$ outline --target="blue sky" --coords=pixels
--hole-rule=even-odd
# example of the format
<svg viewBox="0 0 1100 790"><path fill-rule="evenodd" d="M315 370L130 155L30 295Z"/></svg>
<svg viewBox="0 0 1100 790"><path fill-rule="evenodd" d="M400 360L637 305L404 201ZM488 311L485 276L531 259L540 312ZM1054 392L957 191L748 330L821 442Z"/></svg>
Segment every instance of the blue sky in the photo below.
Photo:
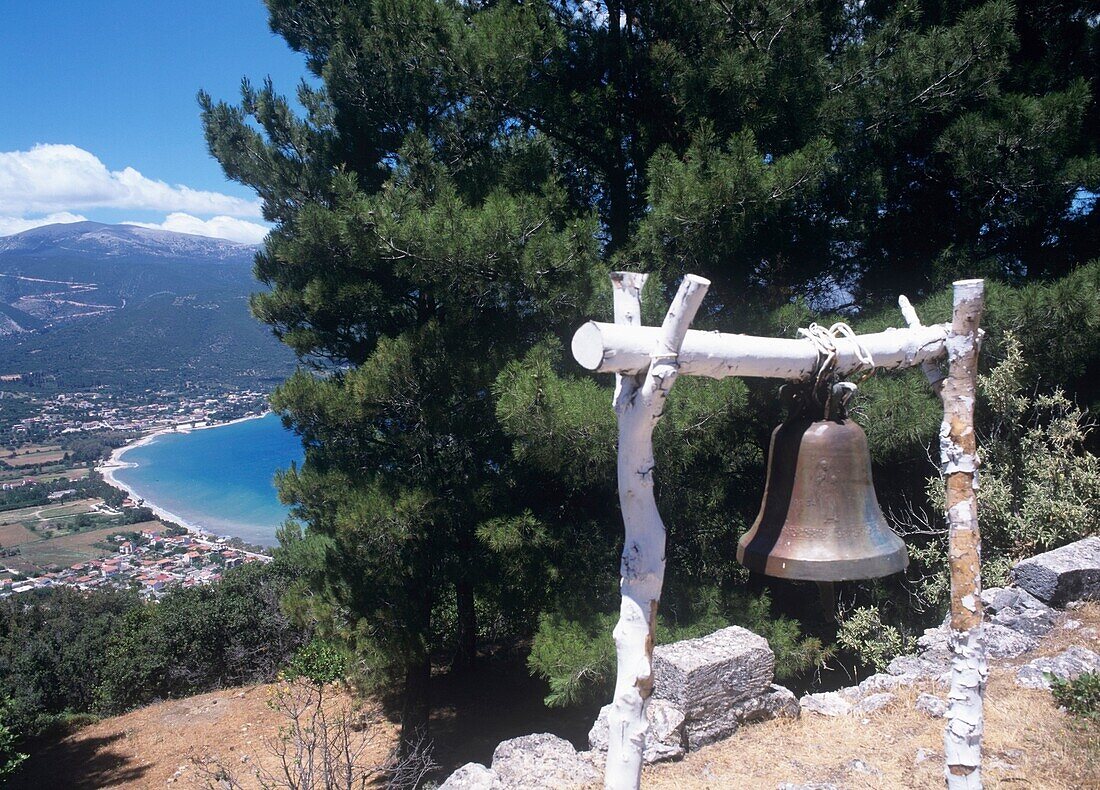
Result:
<svg viewBox="0 0 1100 790"><path fill-rule="evenodd" d="M261 0L188 0L184 2L121 0L57 0L35 3L0 0L0 96L5 107L0 115L0 236L51 220L83 218L107 222L131 221L253 242L263 231L252 191L226 180L205 147L195 95L201 87L217 98L236 100L243 75L257 82L270 75L279 90L291 96L305 72L304 60L268 29L266 11Z"/></svg>

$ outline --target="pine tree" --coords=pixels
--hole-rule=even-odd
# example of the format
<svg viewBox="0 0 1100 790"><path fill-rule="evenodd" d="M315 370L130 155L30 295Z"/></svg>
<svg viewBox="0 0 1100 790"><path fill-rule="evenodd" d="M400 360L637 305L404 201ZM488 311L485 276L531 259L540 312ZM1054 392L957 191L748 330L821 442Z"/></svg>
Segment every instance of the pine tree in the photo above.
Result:
<svg viewBox="0 0 1100 790"><path fill-rule="evenodd" d="M786 336L810 318L807 306L883 305L902 290L917 298L962 272L1020 280L1064 275L1096 247L1100 162L1097 157L1096 28L1088 3L1013 6L1007 2L812 3L805 0L543 0L268 0L272 30L303 55L313 79L298 88L299 111L270 84L244 84L237 106L200 96L208 145L229 176L255 189L274 228L256 262L256 277L269 288L253 299L253 309L299 356L303 369L280 388L272 403L307 446L304 464L282 476L281 492L306 530L292 548L310 566L309 593L298 598L322 627L356 646L365 676L404 679L407 730L425 726L430 658L443 652L468 659L477 643L477 611L493 611L501 630L526 636L542 613L597 616L613 593L619 525L613 494L613 428L608 391L566 365L564 342L582 316L605 315L607 268L643 268L668 289L690 270L714 281L700 325ZM709 584L738 585L728 550L756 504L771 392L744 383L680 383L661 427L681 439L658 460L664 480L690 479L663 505L670 530L670 604Z"/></svg>
<svg viewBox="0 0 1100 790"><path fill-rule="evenodd" d="M305 463L281 477L281 494L308 528L298 554L310 560L313 617L355 646L371 679L403 679L406 741L427 725L430 654L449 642L468 660L476 638L475 598L493 576L492 557L479 546L478 527L509 510L508 444L495 419L490 387L504 364L547 335L564 332L585 312L598 264L593 218L570 202L555 171L552 147L458 87L461 69L492 70L495 43L503 30L533 26L523 9L485 12L468 28L458 8L423 2L374 4L271 3L272 27L302 52L325 87L298 90L306 114L299 119L269 83L258 89L245 83L237 108L200 96L210 147L230 175L257 189L276 228L256 262L256 275L271 289L255 296L252 310L298 353L304 368L281 387L271 401L306 444ZM440 635L439 617L453 610L456 633ZM520 57L529 57L524 40L516 38Z"/></svg>

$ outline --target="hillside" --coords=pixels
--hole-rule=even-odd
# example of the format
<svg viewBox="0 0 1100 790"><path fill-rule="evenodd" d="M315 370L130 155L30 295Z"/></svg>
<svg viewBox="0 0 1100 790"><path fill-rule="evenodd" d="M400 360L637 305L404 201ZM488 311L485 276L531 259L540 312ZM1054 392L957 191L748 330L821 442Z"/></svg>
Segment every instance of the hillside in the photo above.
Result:
<svg viewBox="0 0 1100 790"><path fill-rule="evenodd" d="M292 367L292 355L248 314L247 296L261 287L252 278L251 267L256 248L222 240L136 227L85 222L46 226L0 239L0 337L0 374L39 373L65 390L105 383L134 386L172 385L185 381L233 386L281 380Z"/></svg>
<svg viewBox="0 0 1100 790"><path fill-rule="evenodd" d="M216 763L236 771L255 761L264 767L275 771L278 762L264 744L286 722L269 704L280 684L268 684L230 689L159 703L95 723L42 748L11 783L13 788L64 787L79 790L107 787L130 788L164 788L167 784L188 788L203 788ZM382 762L395 742L393 726L381 724L363 761Z"/></svg>
<svg viewBox="0 0 1100 790"><path fill-rule="evenodd" d="M901 690L895 703L866 715L829 718L807 714L796 720L782 719L743 727L733 737L691 753L682 761L648 767L642 785L653 790L753 790L787 786L890 789L941 786L943 721L915 710L912 703L923 690L944 693L930 685ZM277 684L230 689L156 704L96 723L38 749L12 787L133 788L206 787L207 767L213 759L223 765L246 766L257 759L270 766L271 757L264 744L283 721L267 704ZM986 698L985 777L987 787L1075 788L1100 786L1100 731L1088 728L1058 709L1048 691L1021 688L1012 681L1013 670L1002 665L992 669ZM450 694L433 725L442 741L443 776L466 760L487 760L497 739L549 728L551 720L569 716L534 712L509 683L497 678L465 693ZM1020 665L1040 655L1053 655L1076 643L1100 650L1100 603L1069 613L1077 628L1055 628L1035 650L1010 662ZM395 741L394 727L380 721L364 762L381 760ZM577 742L574 726L561 732ZM378 709L368 704L364 710L371 719ZM513 715L520 707L525 723Z"/></svg>

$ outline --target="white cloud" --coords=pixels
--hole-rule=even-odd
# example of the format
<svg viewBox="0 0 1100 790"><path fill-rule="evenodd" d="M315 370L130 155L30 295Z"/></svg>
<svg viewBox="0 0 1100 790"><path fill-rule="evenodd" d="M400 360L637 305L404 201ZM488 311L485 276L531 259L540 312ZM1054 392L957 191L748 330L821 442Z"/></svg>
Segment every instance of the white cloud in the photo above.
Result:
<svg viewBox="0 0 1100 790"><path fill-rule="evenodd" d="M87 217L69 212L56 212L45 216L34 218L29 218L9 216L0 216L0 237L10 235L41 226L60 223L69 223L86 221Z"/></svg>
<svg viewBox="0 0 1100 790"><path fill-rule="evenodd" d="M223 215L204 220L183 212L173 212L161 223L152 223L129 221L122 223L148 228L200 235L251 244L259 244L270 229L260 224Z"/></svg>
<svg viewBox="0 0 1100 790"><path fill-rule="evenodd" d="M74 145L60 144L38 144L28 151L0 152L0 215L24 216L35 213L52 213L95 208L113 208L258 218L262 215L259 200L248 200L216 192L198 190L182 185L172 185L145 177L131 166L119 171L110 171L95 155Z"/></svg>

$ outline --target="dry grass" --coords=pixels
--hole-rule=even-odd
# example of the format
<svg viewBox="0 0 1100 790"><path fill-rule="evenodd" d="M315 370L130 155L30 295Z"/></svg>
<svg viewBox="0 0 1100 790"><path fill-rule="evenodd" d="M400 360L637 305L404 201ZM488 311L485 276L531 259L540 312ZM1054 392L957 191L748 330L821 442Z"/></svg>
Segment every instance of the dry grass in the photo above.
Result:
<svg viewBox="0 0 1100 790"><path fill-rule="evenodd" d="M676 788L745 789L773 788L782 783L831 783L843 788L917 788L942 786L942 719L934 719L914 709L913 703L922 690L945 697L945 689L929 684L899 691L895 703L871 715L830 718L808 715L796 720L780 720L743 728L732 738L689 755L683 762L648 768L642 785L655 790ZM1015 666L1039 656L1059 652L1072 643L1100 650L1096 630L1089 636L1078 630L1056 629L1035 652L1016 659L1011 667L992 670L987 691L983 773L986 788L1047 788L1054 790L1100 787L1100 733L1094 725L1091 730L1058 709L1048 691L1021 689L1014 684ZM1070 614L1087 628L1100 629L1100 604Z"/></svg>
<svg viewBox="0 0 1100 790"><path fill-rule="evenodd" d="M781 783L829 782L841 788L942 788L942 721L914 710L913 703L922 690L944 696L945 690L930 684L900 691L894 705L864 717L827 718L810 716L743 727L733 738L691 754L683 762L650 767L642 777L645 790L689 790L693 788L771 790ZM154 705L94 724L33 753L27 770L12 787L122 788L207 787L199 764L209 759L246 768L251 760L271 760L263 744L282 723L267 704L273 685L223 691ZM1015 687L1012 667L994 669L987 692L984 778L986 788L1100 788L1100 731L1086 729L1055 707L1049 692ZM1093 604L1069 615L1083 624L1076 630L1056 629L1035 652L1013 662L1014 666L1078 643L1100 651L1100 639L1083 629L1100 629L1100 605ZM481 736L508 707L498 702L490 717L462 722L463 731ZM382 722L375 745L379 759L394 741L394 727ZM467 742L454 763L485 759L479 740Z"/></svg>
<svg viewBox="0 0 1100 790"><path fill-rule="evenodd" d="M41 540L41 536L28 529L22 523L15 523L0 525L0 546L7 548L35 541Z"/></svg>
<svg viewBox="0 0 1100 790"><path fill-rule="evenodd" d="M246 787L252 787L249 766L259 763L270 770L277 770L277 760L266 744L288 722L268 704L279 684L270 684L225 690L154 704L117 717L103 720L32 752L32 756L10 787L15 788L120 788L211 787L207 765L212 760L232 769ZM363 737L373 736L369 753L364 755L364 763L381 763L396 741L396 728L384 721L374 725Z"/></svg>
<svg viewBox="0 0 1100 790"><path fill-rule="evenodd" d="M64 450L56 449L19 454L15 456L0 457L0 460L12 467L24 467L33 465L50 464L56 463L64 459L65 454Z"/></svg>
<svg viewBox="0 0 1100 790"><path fill-rule="evenodd" d="M67 566L110 554L92 544L107 541L110 536L123 532L130 531L132 527L121 527L117 525L23 544L20 548L20 554L5 560L9 566L22 572L38 570L50 565Z"/></svg>

